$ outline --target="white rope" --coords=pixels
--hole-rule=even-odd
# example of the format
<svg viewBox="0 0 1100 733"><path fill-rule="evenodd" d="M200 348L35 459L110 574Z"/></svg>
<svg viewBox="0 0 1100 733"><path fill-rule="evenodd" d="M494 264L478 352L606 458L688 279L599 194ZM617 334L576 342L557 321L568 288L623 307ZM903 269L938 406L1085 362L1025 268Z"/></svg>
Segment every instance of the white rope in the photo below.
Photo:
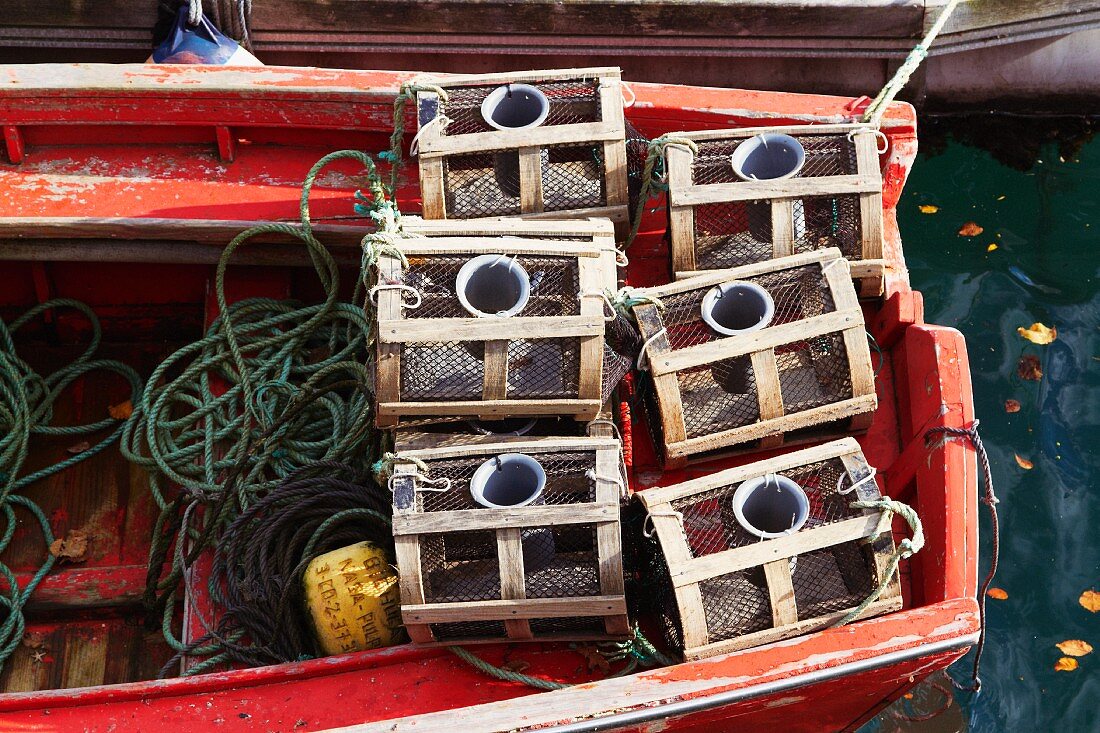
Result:
<svg viewBox="0 0 1100 733"><path fill-rule="evenodd" d="M422 134L434 126L439 126L439 133L442 134L451 121L445 114L439 113L426 124L418 130L410 144L409 153L410 157L417 157L419 150L419 141Z"/></svg>
<svg viewBox="0 0 1100 733"><path fill-rule="evenodd" d="M664 511L650 511L643 522L642 531L643 535L647 538L653 538L655 531L655 527L652 521L653 517L657 517L668 516L677 519L680 526L681 531L684 531L684 520L682 512L666 507Z"/></svg>
<svg viewBox="0 0 1100 733"><path fill-rule="evenodd" d="M849 141L854 143L854 137L859 134L873 133L880 144L876 146L876 150L879 155L886 153L889 148L889 140L885 134L880 129L871 127L859 127L848 132L846 137Z"/></svg>
<svg viewBox="0 0 1100 733"><path fill-rule="evenodd" d="M412 310L420 307L422 303L422 297L420 291L413 287L403 284L378 284L371 288L367 295L370 302L374 307L378 308L377 297L378 292L384 290L395 290L413 293L415 300L413 303L406 303L403 297L400 304L402 308Z"/></svg>
<svg viewBox="0 0 1100 733"><path fill-rule="evenodd" d="M626 487L621 477L609 477L598 474L595 469L589 469L586 473L586 477L590 480L597 482L601 481L615 485L619 490L620 496L626 497L627 493Z"/></svg>
<svg viewBox="0 0 1100 733"><path fill-rule="evenodd" d="M606 310L610 310L610 316L605 312L602 319L606 322L614 321L617 317L617 312L608 294L604 291L599 291L583 291L579 294L582 298L589 297L596 297L601 298L606 306Z"/></svg>
<svg viewBox="0 0 1100 733"><path fill-rule="evenodd" d="M198 26L203 20L202 0L190 0L189 4L188 25L193 26Z"/></svg>
<svg viewBox="0 0 1100 733"><path fill-rule="evenodd" d="M414 491L427 492L446 492L451 490L451 480L448 478L431 479L427 475L415 474L395 474L391 475L388 481L388 486L391 493L395 493L394 484L397 479L410 479L413 481Z"/></svg>
<svg viewBox="0 0 1100 733"><path fill-rule="evenodd" d="M605 418L596 418L586 424L586 431L590 434L589 429L597 425L608 425L612 430L616 439L618 439L621 443L622 437L619 428L612 419Z"/></svg>
<svg viewBox="0 0 1100 733"><path fill-rule="evenodd" d="M643 344L636 360L635 368L639 371L649 371L649 362L648 349L652 342L662 335L667 334L667 329L663 327L647 339Z"/></svg>
<svg viewBox="0 0 1100 733"><path fill-rule="evenodd" d="M874 467L870 467L870 473L847 488L841 488L845 478L848 477L848 473L843 473L838 477L837 486L837 493L843 495L847 495L855 491L861 486L870 482L874 481L877 471Z"/></svg>
<svg viewBox="0 0 1100 733"><path fill-rule="evenodd" d="M624 109L630 109L637 101L636 95L628 84L624 82L620 82L620 87L623 97L623 103ZM629 93L630 98L627 102L626 93Z"/></svg>

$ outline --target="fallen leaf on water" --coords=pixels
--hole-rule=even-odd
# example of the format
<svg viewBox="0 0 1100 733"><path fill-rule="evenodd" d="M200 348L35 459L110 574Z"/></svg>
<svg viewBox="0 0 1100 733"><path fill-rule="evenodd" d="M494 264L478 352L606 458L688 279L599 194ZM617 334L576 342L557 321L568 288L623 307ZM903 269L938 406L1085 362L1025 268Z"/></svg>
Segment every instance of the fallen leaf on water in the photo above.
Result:
<svg viewBox="0 0 1100 733"><path fill-rule="evenodd" d="M958 230L958 234L962 236L973 237L981 234L984 230L984 228L972 221L963 224L961 228Z"/></svg>
<svg viewBox="0 0 1100 733"><path fill-rule="evenodd" d="M74 530L63 538L58 538L50 545L49 550L52 555L62 561L75 562L83 562L86 558L89 543L87 534L80 530Z"/></svg>
<svg viewBox="0 0 1100 733"><path fill-rule="evenodd" d="M1015 459L1018 465L1025 470L1031 470L1033 467L1033 463L1015 453Z"/></svg>
<svg viewBox="0 0 1100 733"><path fill-rule="evenodd" d="M1005 401L1004 405L1006 413L1018 413L1021 409L1021 403L1014 399L1009 399Z"/></svg>
<svg viewBox="0 0 1100 733"><path fill-rule="evenodd" d="M996 200L999 201L1001 201L1005 199L1007 197L1004 195L999 195Z"/></svg>
<svg viewBox="0 0 1100 733"><path fill-rule="evenodd" d="M913 693L904 693L904 698L908 700L914 699L914 697L915 697Z"/></svg>
<svg viewBox="0 0 1100 733"><path fill-rule="evenodd" d="M125 420L129 418L133 411L132 401L128 400L126 401L109 407L108 412L111 418L117 420Z"/></svg>
<svg viewBox="0 0 1100 733"><path fill-rule="evenodd" d="M987 246L987 252L992 252L998 249L998 245L996 243L992 243Z"/></svg>
<svg viewBox="0 0 1100 733"><path fill-rule="evenodd" d="M87 441L83 441L71 446L67 450L68 452L75 455L84 452L90 448L90 443Z"/></svg>
<svg viewBox="0 0 1100 733"><path fill-rule="evenodd" d="M1091 612L1095 613L1100 611L1100 593L1091 589L1083 592L1080 597L1079 600L1080 605Z"/></svg>
<svg viewBox="0 0 1100 733"><path fill-rule="evenodd" d="M1037 356L1031 355L1021 357L1017 366L1017 375L1022 379L1032 381L1039 381L1043 374L1040 361Z"/></svg>
<svg viewBox="0 0 1100 733"><path fill-rule="evenodd" d="M939 207L935 205L926 204L924 205L920 205L919 208L920 212L926 214L933 214L938 213Z"/></svg>
<svg viewBox="0 0 1100 733"><path fill-rule="evenodd" d="M991 587L987 592L987 596L996 600L1007 600L1008 594L1004 589L997 587Z"/></svg>
<svg viewBox="0 0 1100 733"><path fill-rule="evenodd" d="M1054 666L1054 671L1063 671L1067 672L1076 670L1078 667L1078 663L1076 659L1069 657L1061 657Z"/></svg>
<svg viewBox="0 0 1100 733"><path fill-rule="evenodd" d="M1082 657L1092 652L1093 648L1090 644L1082 640L1067 640L1054 645L1065 655L1075 657Z"/></svg>
<svg viewBox="0 0 1100 733"><path fill-rule="evenodd" d="M1057 332L1055 327L1048 327L1039 322L1035 322L1028 328L1020 327L1016 330L1020 336L1033 343L1043 345L1052 343L1057 337Z"/></svg>

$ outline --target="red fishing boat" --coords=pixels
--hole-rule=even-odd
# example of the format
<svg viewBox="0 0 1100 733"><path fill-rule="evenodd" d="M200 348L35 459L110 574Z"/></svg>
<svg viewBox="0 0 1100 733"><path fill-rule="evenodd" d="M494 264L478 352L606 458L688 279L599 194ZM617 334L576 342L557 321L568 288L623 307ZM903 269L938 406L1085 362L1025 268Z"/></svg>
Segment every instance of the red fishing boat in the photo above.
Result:
<svg viewBox="0 0 1100 733"><path fill-rule="evenodd" d="M141 471L110 450L33 484L22 492L42 507L56 536L88 542L43 579L26 603L27 626L0 678L0 728L7 730L162 730L289 731L345 728L354 731L527 730L582 731L852 730L926 677L959 659L978 639L976 465L969 445L955 440L927 446L929 428L970 426L974 416L966 347L958 330L924 323L921 296L908 285L895 209L918 145L913 107L899 103L889 106L881 125L889 143L882 156L886 275L884 296L863 304L867 327L881 348L874 422L859 441L884 494L913 505L923 520L927 545L901 566L902 611L737 652L604 680L584 670L577 652L562 644L481 647L479 653L492 664L522 659L530 674L580 684L550 693L488 677L443 648L408 645L286 664L152 680L171 651L143 622L141 600L156 509ZM90 305L103 324L103 352L147 373L167 352L198 337L214 306L210 288L222 245L253 222L298 221L298 188L314 161L335 148L388 149L394 95L411 73L282 68L41 65L0 67L0 118L6 149L0 168L0 316L7 320L49 298L76 298ZM853 121L861 110L848 98L638 83L627 120L647 138L676 131ZM274 236L239 252L229 278L230 296L317 297L302 246ZM366 223L351 206L361 171L347 162L334 164L314 188L312 214L319 234L353 279ZM17 338L31 359L47 365L78 353L89 332L81 316L59 310L22 329ZM635 490L672 483L749 460L741 457L661 472L648 438L624 408L627 459ZM55 422L92 422L129 393L116 377L88 375L69 388L55 410ZM669 280L664 211L647 213L630 254L629 283L646 286ZM42 540L32 522L17 527L2 557L23 587L43 559ZM62 436L35 443L28 466L46 465L63 458L75 439ZM406 167L396 200L406 214L420 208L415 167Z"/></svg>

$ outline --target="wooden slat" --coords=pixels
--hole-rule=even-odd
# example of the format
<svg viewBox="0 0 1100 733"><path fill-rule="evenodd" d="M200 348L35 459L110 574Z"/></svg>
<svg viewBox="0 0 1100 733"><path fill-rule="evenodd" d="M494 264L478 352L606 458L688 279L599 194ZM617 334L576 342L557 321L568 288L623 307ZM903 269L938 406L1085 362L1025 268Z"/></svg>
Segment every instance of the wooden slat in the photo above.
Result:
<svg viewBox="0 0 1100 733"><path fill-rule="evenodd" d="M485 74L449 74L429 77L421 77L422 81L439 86L445 89L464 86L477 86L513 83L528 83L578 79L595 79L605 77L619 77L622 70L618 67L579 67L575 68L500 72Z"/></svg>
<svg viewBox="0 0 1100 733"><path fill-rule="evenodd" d="M871 544L872 555L876 569L874 582L879 583L890 569L892 554L895 548L892 535L885 535ZM854 484L870 475L871 469L862 453L856 453L842 455L840 459L849 475L849 480ZM850 498L865 501L872 501L882 497L877 476L875 480L869 481L859 486ZM901 595L900 579L896 572L881 597L885 599ZM878 514L874 509L862 509L864 515Z"/></svg>
<svg viewBox="0 0 1100 733"><path fill-rule="evenodd" d="M582 316L599 319L601 325L599 334L580 339L579 346L578 396L583 399L593 399L600 400L602 395L603 361L606 323L604 319L604 302L600 295L604 289L604 278L602 272L602 260L587 259L578 262L578 279L581 297L580 302L580 312Z"/></svg>
<svg viewBox="0 0 1100 733"><path fill-rule="evenodd" d="M851 608L817 617L778 628L769 629L685 650L684 655L685 660L690 661L733 652L819 631L828 628L847 615L852 609ZM897 610L902 607L901 598L875 601L856 620L862 619Z"/></svg>
<svg viewBox="0 0 1100 733"><path fill-rule="evenodd" d="M673 457L678 457L712 450L758 439L777 431L785 432L827 423L865 412L873 411L877 405L877 399L874 394L845 400L783 416L766 423L759 423L743 426L701 437L688 439L678 444L670 444L667 448L668 454Z"/></svg>
<svg viewBox="0 0 1100 733"><path fill-rule="evenodd" d="M619 518L617 502L613 505L595 503L554 506L531 506L512 508L495 509L491 512L478 509L433 512L395 515L393 519L393 536L456 531L488 530L506 527L529 527L608 522L616 522Z"/></svg>
<svg viewBox="0 0 1100 733"><path fill-rule="evenodd" d="M401 399L401 345L387 342L379 337L376 344L377 361L375 371L375 397L378 402L395 402ZM399 323L403 315L402 308L402 292L395 290L380 290L377 294L377 317L380 322ZM393 282L398 281L402 271L400 259L384 254L378 259L379 280ZM396 425L396 419L379 411L375 417L378 427L390 427Z"/></svg>
<svg viewBox="0 0 1100 733"><path fill-rule="evenodd" d="M772 611L773 626L778 627L798 622L798 615L790 568L789 560L785 558L767 563L763 565Z"/></svg>
<svg viewBox="0 0 1100 733"><path fill-rule="evenodd" d="M683 412L683 405L678 383L675 373L665 375L653 375L652 378L661 419L663 435L666 445L686 441L686 423ZM657 335L664 327L657 307L648 303L634 307L634 311L644 342L649 340L648 359L643 356L652 368L652 355L669 353L670 346L666 334Z"/></svg>
<svg viewBox="0 0 1100 733"><path fill-rule="evenodd" d="M402 606L423 604L425 599L423 585L420 546L418 537L414 535L408 536L395 536L395 558L399 571L399 584ZM415 466L410 465L394 467L394 493L412 488L408 484L412 482L417 470ZM429 626L411 623L403 611L402 616L411 640L418 643L429 643L435 640ZM405 507L394 506L394 518L413 515L415 511L415 503ZM401 482L406 482L406 486L401 486Z"/></svg>
<svg viewBox="0 0 1100 733"><path fill-rule="evenodd" d="M794 220L794 199L787 199L777 199L771 202L772 246L772 257L777 258L792 255L795 237Z"/></svg>
<svg viewBox="0 0 1100 733"><path fill-rule="evenodd" d="M732 128L678 133L677 137L683 137L698 142L731 139L746 138L765 133L785 134L794 136L815 135L829 135L846 134L856 129L869 127L867 125L853 124L809 124L772 127L754 127Z"/></svg>
<svg viewBox="0 0 1100 733"><path fill-rule="evenodd" d="M674 587L674 594L678 608L684 645L689 648L705 645L709 640L709 633L703 603L701 590L698 584L684 584ZM669 568L680 567L691 561L692 556L687 544L679 518L667 513L650 513L650 520L658 539L666 562Z"/></svg>
<svg viewBox="0 0 1100 733"><path fill-rule="evenodd" d="M596 541L600 580L600 591L603 596L624 595L624 581L620 526L618 522L597 524L596 529ZM615 478L622 480L619 449L603 448L596 451L596 498L599 503L618 504L621 499L621 492L624 488L604 479ZM607 633L614 635L621 635L630 633L629 619L625 615L604 616L604 626Z"/></svg>
<svg viewBox="0 0 1100 733"><path fill-rule="evenodd" d="M856 150L857 170L862 174L878 176L879 182L878 190L860 193L860 206L862 230L862 259L870 260L883 258L883 207L881 177L877 147L877 136L869 133L862 133L853 136Z"/></svg>
<svg viewBox="0 0 1100 733"><path fill-rule="evenodd" d="M659 355L656 359L651 356L652 371L656 375L667 374L784 345L811 337L840 331L853 326L863 327L862 311L857 307L766 328L757 331L724 338Z"/></svg>
<svg viewBox="0 0 1100 733"><path fill-rule="evenodd" d="M509 341L505 340L484 341L483 370L483 382L482 395L484 400L498 400L507 398L508 370L508 349Z"/></svg>
<svg viewBox="0 0 1100 733"><path fill-rule="evenodd" d="M427 219L447 219L445 191L445 179L443 158L418 157L419 165L419 179L422 202L422 216Z"/></svg>
<svg viewBox="0 0 1100 733"><path fill-rule="evenodd" d="M596 122L545 126L513 130L497 130L459 135L445 135L435 139L420 139L419 151L421 160L438 159L448 155L463 154L515 149L534 146L542 147L621 140L623 136L623 126L602 122Z"/></svg>
<svg viewBox="0 0 1100 733"><path fill-rule="evenodd" d="M791 469L861 451L858 444L853 438L843 438L823 444L712 473L671 486L651 488L636 492L635 495L645 507L651 508L709 490L734 484L769 473L782 473Z"/></svg>
<svg viewBox="0 0 1100 733"><path fill-rule="evenodd" d="M844 330L842 335L848 360L848 367L852 382L853 397L876 396L876 391L873 366L871 362L869 345L864 328L861 323L859 327ZM825 265L824 273L834 301L838 308L858 306L858 299L852 283L847 261L841 260ZM877 402L871 409L852 417L851 430L866 430L871 423Z"/></svg>
<svg viewBox="0 0 1100 733"><path fill-rule="evenodd" d="M584 437L570 437L534 438L527 436L505 442L502 436L480 436L488 439L482 444L474 445L441 446L415 450L401 450L397 459L399 463L404 458L441 459L482 455L487 457L503 452L521 452L531 454L563 451L592 451L604 448L613 448L619 445L614 438ZM493 438L501 438L501 442L494 443Z"/></svg>
<svg viewBox="0 0 1100 733"><path fill-rule="evenodd" d="M380 318L378 324L378 340L383 343L436 342L441 340L450 341L481 341L502 340L501 335L510 339L555 338L590 336L602 337L604 330L603 316L599 314L595 316L584 315L557 317L530 317L518 316L506 318L437 318L401 319L393 320Z"/></svg>
<svg viewBox="0 0 1100 733"><path fill-rule="evenodd" d="M581 616L604 616L627 613L624 595L600 597L545 598L518 600L491 600L402 606L402 614L404 621L420 624L459 621L552 618L559 618Z"/></svg>
<svg viewBox="0 0 1100 733"><path fill-rule="evenodd" d="M670 565L670 572L673 584L678 587L695 584L707 579L750 568L850 541L858 540L874 534L880 517L878 512L872 514L848 519L817 527L810 531L804 531L778 538L763 541L697 558L675 566Z"/></svg>
<svg viewBox="0 0 1100 733"><path fill-rule="evenodd" d="M377 405L378 417L399 416L435 416L444 415L467 416L519 417L546 415L567 415L578 419L591 420L598 414L601 406L599 400L563 399L531 400L509 400L406 402L382 402Z"/></svg>
<svg viewBox="0 0 1100 733"><path fill-rule="evenodd" d="M881 187L881 181L870 175L853 174L813 178L794 178L777 180L693 185L685 189L670 191L671 205L682 206L695 206L707 204L768 199L847 194L871 192Z"/></svg>
<svg viewBox="0 0 1100 733"><path fill-rule="evenodd" d="M843 256L837 247L809 251L781 259L764 261L727 269L702 271L696 277L642 290L645 294L661 297L687 292L723 283L787 269L792 269L812 264L825 262Z"/></svg>
<svg viewBox="0 0 1100 733"><path fill-rule="evenodd" d="M522 600L526 598L524 577L525 573L522 550L522 539L521 530L517 528L505 528L497 531L496 536L500 576L501 596L502 600ZM517 640L529 639L533 637L529 622L525 619L506 619L504 623L508 637Z"/></svg>
<svg viewBox="0 0 1100 733"><path fill-rule="evenodd" d="M559 256L596 259L600 256L600 251L589 241L574 242L546 240L510 235L488 233L482 234L473 231L459 235L428 234L422 237L420 232L416 232L417 236L403 241L401 248L403 253L411 257L430 255L467 255L471 257L478 255L506 253L511 256L533 255L538 256ZM462 220L455 222L451 222L458 224L477 220Z"/></svg>
<svg viewBox="0 0 1100 733"><path fill-rule="evenodd" d="M518 238L537 240L541 237L573 237L582 242L598 235L613 234L613 226L608 222L599 218L535 221L510 217L491 217L462 220L428 220L412 215L402 217L403 228L406 232L432 236L453 236L506 235ZM560 242L547 240L550 245Z"/></svg>
<svg viewBox="0 0 1100 733"><path fill-rule="evenodd" d="M670 218L669 227L671 256L674 270L694 270L696 265L694 222L694 209L689 206L669 205ZM665 148L666 163L668 174L669 191L687 188L692 185L692 175L691 171L693 159L691 151L681 146L673 145Z"/></svg>
<svg viewBox="0 0 1100 733"><path fill-rule="evenodd" d="M621 224L629 222L629 215L628 206L623 205L610 206L594 207L578 209L571 209L567 211L555 211L532 214L522 214L517 218L528 221L538 221L546 219L562 219L563 217L580 218L603 217L614 223L617 232L621 231Z"/></svg>
<svg viewBox="0 0 1100 733"><path fill-rule="evenodd" d="M778 369L775 354L773 348L751 354L751 362L756 384L760 421L766 421L783 416L785 412ZM761 449L769 449L779 447L783 442L783 433L779 433L761 438Z"/></svg>
<svg viewBox="0 0 1100 733"><path fill-rule="evenodd" d="M520 147L518 151L519 165L519 180L521 212L526 213L538 213L543 211L542 149L537 146Z"/></svg>

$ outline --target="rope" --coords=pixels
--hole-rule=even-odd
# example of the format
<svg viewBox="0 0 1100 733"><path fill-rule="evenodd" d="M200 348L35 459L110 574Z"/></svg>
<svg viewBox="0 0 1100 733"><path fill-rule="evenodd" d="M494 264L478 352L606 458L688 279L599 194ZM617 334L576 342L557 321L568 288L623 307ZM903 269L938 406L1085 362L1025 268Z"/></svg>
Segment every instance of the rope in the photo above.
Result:
<svg viewBox="0 0 1100 733"><path fill-rule="evenodd" d="M953 685L960 690L976 693L981 691L980 666L987 635L986 606L987 593L995 577L998 568L1000 551L998 500L994 490L991 469L987 452L978 433L979 421L975 419L970 428L960 428L944 426L933 427L925 432L925 442L931 449L934 445L931 438L935 435L943 435L942 441L959 438L968 440L974 448L984 479L981 502L988 507L991 521L992 549L989 569L978 591L977 600L979 606L980 632L975 651L974 665L969 682L964 685L949 677Z"/></svg>
<svg viewBox="0 0 1100 733"><path fill-rule="evenodd" d="M664 166L664 157L665 149L670 146L680 146L688 149L693 154L698 154L698 147L693 141L671 134L665 134L648 142L646 162L643 169L640 192L630 231L623 248L628 248L632 244L638 233L644 208L650 196L651 189L655 184L655 175L660 177L660 171Z"/></svg>
<svg viewBox="0 0 1100 733"><path fill-rule="evenodd" d="M31 499L16 493L42 479L60 472L101 452L118 440L121 432L121 421L108 417L87 424L62 426L51 425L54 404L69 385L93 371L113 372L126 380L130 387L131 402L136 401L142 389L141 379L134 370L118 361L91 359L99 345L102 333L98 319L88 306L75 300L57 299L39 304L15 320L10 327L0 320L0 504L4 525L0 538L0 553L6 550L15 536L18 524L15 509L23 509L32 515L48 548L55 540L49 521L40 507ZM75 309L91 323L92 338L82 354L66 365L47 375L40 375L17 355L12 334L44 312L61 308ZM46 557L27 583L20 589L14 570L0 562L0 574L8 586L0 598L0 669L21 642L25 628L24 608L31 595L56 562L56 557L47 551ZM24 475L20 474L28 457L32 436L78 436L94 434L109 429L109 433L92 446L53 464Z"/></svg>
<svg viewBox="0 0 1100 733"><path fill-rule="evenodd" d="M891 556L888 566L879 584L864 600L861 604L850 611L832 627L843 626L858 618L867 608L879 598L891 581L902 560L910 557L921 550L925 543L922 524L914 509L905 504L886 497L872 500L850 502L851 508L880 510L882 514L879 525L874 534L867 538L869 542L884 534L889 533L894 514L902 516L910 527L912 538L905 538L898 544Z"/></svg>
<svg viewBox="0 0 1100 733"><path fill-rule="evenodd" d="M416 95L420 92L428 92L436 94L440 103L446 103L449 99L448 93L442 88L436 85L428 83L418 83L415 79L403 84L394 100L393 107L393 132L390 139L390 150L379 156L391 164L391 176L389 188L391 196L396 194L400 169L403 161L403 143L405 127L405 112L408 101L416 99ZM441 110L437 110L437 115L441 114Z"/></svg>
<svg viewBox="0 0 1100 733"><path fill-rule="evenodd" d="M203 19L202 0L189 0L188 25L193 27L199 25Z"/></svg>
<svg viewBox="0 0 1100 733"><path fill-rule="evenodd" d="M959 3L959 0L949 0L935 22L921 41L913 49L891 79L871 102L863 114L862 121L878 127L887 108L927 56L928 50Z"/></svg>

